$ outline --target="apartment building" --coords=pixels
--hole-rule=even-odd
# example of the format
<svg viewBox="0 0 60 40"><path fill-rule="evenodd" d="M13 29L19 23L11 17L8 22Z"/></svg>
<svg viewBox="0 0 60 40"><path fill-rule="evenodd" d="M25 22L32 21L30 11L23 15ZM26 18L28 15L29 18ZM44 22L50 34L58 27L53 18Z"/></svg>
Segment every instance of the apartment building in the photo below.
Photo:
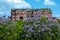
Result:
<svg viewBox="0 0 60 40"><path fill-rule="evenodd" d="M44 9L45 8L40 9L11 9L11 20L15 20L13 21L21 19L25 20L33 18L36 18L42 16L46 16L46 18L50 19L52 17L52 13L51 9L47 8Z"/></svg>

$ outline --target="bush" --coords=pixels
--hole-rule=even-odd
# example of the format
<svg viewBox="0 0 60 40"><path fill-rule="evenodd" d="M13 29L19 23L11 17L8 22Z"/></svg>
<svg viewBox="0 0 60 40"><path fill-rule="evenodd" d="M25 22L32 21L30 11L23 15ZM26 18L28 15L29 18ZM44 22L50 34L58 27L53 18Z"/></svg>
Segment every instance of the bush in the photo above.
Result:
<svg viewBox="0 0 60 40"><path fill-rule="evenodd" d="M48 22L46 18L44 17L40 17L40 18L39 22L38 20L26 20L28 21L19 20L15 22L11 21L9 21L5 24L0 24L0 40L60 40L60 31L58 27L59 27L57 23L53 22Z"/></svg>

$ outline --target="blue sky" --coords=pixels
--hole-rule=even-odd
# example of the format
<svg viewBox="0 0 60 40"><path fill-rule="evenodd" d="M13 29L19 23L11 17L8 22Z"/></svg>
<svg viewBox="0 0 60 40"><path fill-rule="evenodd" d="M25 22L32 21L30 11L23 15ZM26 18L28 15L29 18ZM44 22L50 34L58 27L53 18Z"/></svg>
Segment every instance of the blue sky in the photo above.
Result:
<svg viewBox="0 0 60 40"><path fill-rule="evenodd" d="M52 16L55 17L60 17L60 0L0 0L0 16L7 15L5 16L10 16L11 9L14 8L51 8L52 10Z"/></svg>

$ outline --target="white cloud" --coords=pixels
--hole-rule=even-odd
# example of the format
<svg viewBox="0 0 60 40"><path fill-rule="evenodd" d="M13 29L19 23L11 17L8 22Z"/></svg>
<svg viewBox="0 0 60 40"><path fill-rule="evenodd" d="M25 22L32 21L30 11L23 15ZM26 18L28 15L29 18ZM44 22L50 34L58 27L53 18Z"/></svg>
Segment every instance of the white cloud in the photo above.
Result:
<svg viewBox="0 0 60 40"><path fill-rule="evenodd" d="M23 0L7 0L8 4L9 2L10 4L11 5L15 8L31 8L31 5L25 1Z"/></svg>
<svg viewBox="0 0 60 40"><path fill-rule="evenodd" d="M56 3L51 0L45 0L44 3L46 5L56 5Z"/></svg>
<svg viewBox="0 0 60 40"><path fill-rule="evenodd" d="M15 8L13 7L18 8L31 8L31 5L27 2L24 0L0 0L0 2L8 3L6 4L8 5L12 8Z"/></svg>
<svg viewBox="0 0 60 40"><path fill-rule="evenodd" d="M12 8L31 8L31 5L24 0L0 0L0 16L3 16L5 13L8 17L10 14L10 12Z"/></svg>

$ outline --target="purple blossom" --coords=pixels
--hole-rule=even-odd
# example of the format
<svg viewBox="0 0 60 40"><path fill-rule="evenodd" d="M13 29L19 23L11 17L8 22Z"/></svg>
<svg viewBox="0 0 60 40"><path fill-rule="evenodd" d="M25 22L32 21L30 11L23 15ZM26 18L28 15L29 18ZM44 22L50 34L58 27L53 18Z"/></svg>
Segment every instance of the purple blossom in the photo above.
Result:
<svg viewBox="0 0 60 40"><path fill-rule="evenodd" d="M28 30L28 32L33 32L32 28L34 27L30 27Z"/></svg>
<svg viewBox="0 0 60 40"><path fill-rule="evenodd" d="M40 30L37 31L40 32Z"/></svg>
<svg viewBox="0 0 60 40"><path fill-rule="evenodd" d="M41 25L44 27L47 25L43 24Z"/></svg>

